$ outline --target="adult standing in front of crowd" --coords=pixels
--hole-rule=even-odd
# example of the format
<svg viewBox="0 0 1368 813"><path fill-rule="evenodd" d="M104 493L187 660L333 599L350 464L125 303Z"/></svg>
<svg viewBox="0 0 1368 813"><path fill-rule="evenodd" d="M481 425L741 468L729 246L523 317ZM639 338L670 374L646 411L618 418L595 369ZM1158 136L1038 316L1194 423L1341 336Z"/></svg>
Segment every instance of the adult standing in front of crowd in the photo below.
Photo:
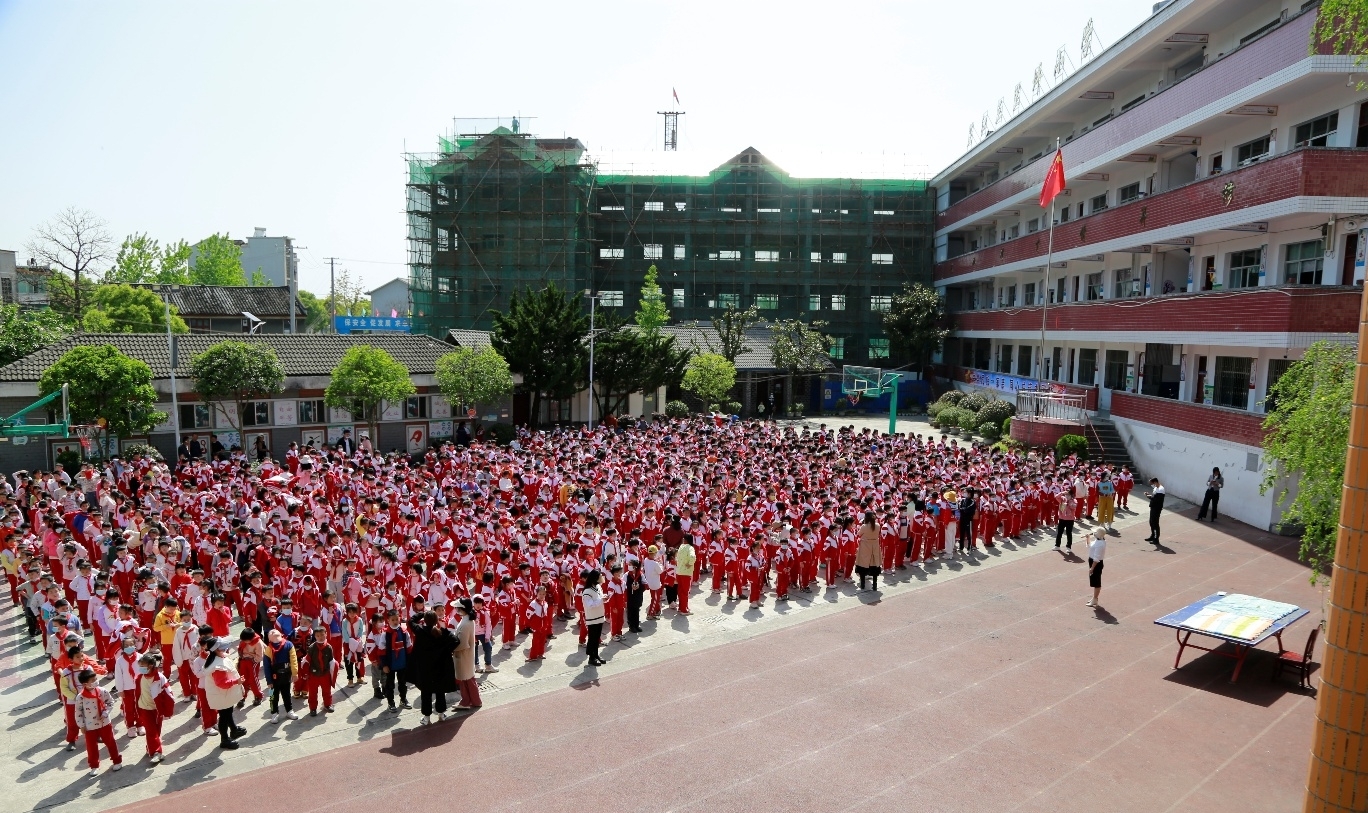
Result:
<svg viewBox="0 0 1368 813"><path fill-rule="evenodd" d="M695 571L697 556L688 533L683 535L675 557L676 574L679 600L679 615L691 615L689 609L689 594Z"/></svg>
<svg viewBox="0 0 1368 813"><path fill-rule="evenodd" d="M204 689L208 707L217 712L217 726L221 739L219 748L232 750L238 748L237 740L247 733L246 729L235 725L234 710L237 704L245 695L243 678L226 660L229 651L234 647L229 639L220 637L214 640L210 647L210 653L205 663L205 676Z"/></svg>
<svg viewBox="0 0 1368 813"><path fill-rule="evenodd" d="M428 725L435 707L439 720L446 720L446 694L457 690L456 664L453 654L459 646L456 636L442 624L440 615L433 611L426 611L422 617L421 626L410 630L413 640L413 646L409 656L410 675L420 691L421 724ZM471 669L473 675L473 659Z"/></svg>
<svg viewBox="0 0 1368 813"><path fill-rule="evenodd" d="M1198 521L1205 520L1210 507L1211 520L1214 524L1218 517L1218 507L1220 496L1220 492L1224 485L1224 479L1219 467L1213 467L1212 473L1207 482L1205 494L1197 517Z"/></svg>
<svg viewBox="0 0 1368 813"><path fill-rule="evenodd" d="M606 663L600 656L599 649L602 638L603 627L606 616L603 596L599 589L601 572L592 570L584 575L584 587L581 596L587 633L587 663L592 666L600 666Z"/></svg>
<svg viewBox="0 0 1368 813"><path fill-rule="evenodd" d="M1106 547L1105 531L1101 527L1094 529L1088 548L1088 560L1089 584L1093 590L1092 598L1085 604L1089 607L1100 607L1100 595Z"/></svg>
<svg viewBox="0 0 1368 813"><path fill-rule="evenodd" d="M453 633L457 645L452 656L454 664L454 676L462 699L455 709L459 712L478 709L482 704L476 679L476 628L477 614L472 600L463 598L458 603L461 618Z"/></svg>
<svg viewBox="0 0 1368 813"><path fill-rule="evenodd" d="M1144 540L1152 543L1157 547L1160 547L1160 519L1166 496L1166 490L1157 477L1152 477L1149 481L1151 488L1148 497L1150 502L1149 513L1149 526L1152 534Z"/></svg>
<svg viewBox="0 0 1368 813"><path fill-rule="evenodd" d="M1061 541L1067 538L1067 550L1072 550L1072 535L1075 521L1077 517L1078 503L1072 488L1066 487L1058 497L1058 502L1056 538L1054 549L1059 551Z"/></svg>
<svg viewBox="0 0 1368 813"><path fill-rule="evenodd" d="M1111 471L1104 471L1097 485L1098 501L1097 510L1099 524L1108 532L1113 530L1112 526L1115 516L1116 487L1111 478Z"/></svg>
<svg viewBox="0 0 1368 813"><path fill-rule="evenodd" d="M861 592L866 589L866 582L869 577L873 579L872 590L878 591L878 578L882 560L879 528L874 511L866 511L859 532L859 539L855 563L855 571L859 575Z"/></svg>

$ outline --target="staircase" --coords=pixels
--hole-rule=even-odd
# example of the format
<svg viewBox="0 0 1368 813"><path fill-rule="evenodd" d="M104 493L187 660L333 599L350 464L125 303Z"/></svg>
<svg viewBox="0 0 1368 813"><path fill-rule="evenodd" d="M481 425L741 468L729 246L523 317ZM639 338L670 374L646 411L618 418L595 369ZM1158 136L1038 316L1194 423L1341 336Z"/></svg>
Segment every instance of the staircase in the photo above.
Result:
<svg viewBox="0 0 1368 813"><path fill-rule="evenodd" d="M1086 433L1089 449L1089 459L1094 462L1105 462L1118 468L1123 465L1129 466L1137 481L1141 480L1140 475L1131 459L1119 432L1109 418L1101 417L1091 417L1089 426Z"/></svg>

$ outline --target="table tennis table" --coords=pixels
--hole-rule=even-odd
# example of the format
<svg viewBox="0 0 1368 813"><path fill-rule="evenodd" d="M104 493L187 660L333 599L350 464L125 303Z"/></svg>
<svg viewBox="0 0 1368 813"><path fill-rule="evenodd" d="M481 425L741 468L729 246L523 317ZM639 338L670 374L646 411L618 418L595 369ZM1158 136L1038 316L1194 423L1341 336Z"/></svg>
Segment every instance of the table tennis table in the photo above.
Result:
<svg viewBox="0 0 1368 813"><path fill-rule="evenodd" d="M1253 639L1238 638L1188 626L1183 622L1209 605L1225 597L1226 593L1215 593L1154 621L1156 625L1174 629L1179 648L1174 664L1174 670L1179 667L1184 650L1190 647L1237 661L1229 682L1233 683L1237 681L1249 651L1270 638L1276 638L1281 652L1284 648L1281 639L1281 633L1292 624L1309 614L1308 610L1300 607L1275 621L1265 630ZM1213 647L1206 647L1189 641L1193 634L1214 638L1223 643L1232 644L1234 652L1222 650L1220 643Z"/></svg>

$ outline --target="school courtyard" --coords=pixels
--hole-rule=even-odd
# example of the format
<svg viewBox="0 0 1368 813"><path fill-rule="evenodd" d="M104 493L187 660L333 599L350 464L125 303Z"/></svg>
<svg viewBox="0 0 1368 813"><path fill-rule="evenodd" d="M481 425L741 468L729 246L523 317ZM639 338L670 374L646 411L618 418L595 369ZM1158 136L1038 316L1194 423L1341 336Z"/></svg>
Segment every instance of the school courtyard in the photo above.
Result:
<svg viewBox="0 0 1368 813"><path fill-rule="evenodd" d="M559 636L539 668L522 667L520 650L484 683L484 710L422 729L417 710L387 715L368 689L341 690L337 713L269 727L262 707L246 710L244 748L224 753L197 732L184 703L166 727L166 762L149 767L140 740L119 739L127 768L87 780L82 753L62 750L60 717L39 647L25 645L17 611L5 611L0 666L4 763L11 766L8 810L94 811L115 808L162 813L242 807L262 812L371 811L402 805L429 810L444 802L466 810L704 810L1145 811L1288 811L1300 808L1315 699L1289 679L1273 683L1270 645L1251 656L1238 683L1229 683L1232 661L1196 652L1174 671L1175 637L1152 620L1216 591L1237 591L1299 604L1313 612L1288 631L1286 645L1299 650L1320 616L1321 596L1294 557L1296 542L1230 522L1196 523L1187 504L1165 514L1164 551L1145 544L1145 504L1137 500L1110 543L1101 610L1088 609L1084 560L1060 556L1042 534L977 557L899 573L876 599L815 592L777 610L769 600L760 612L696 593L693 617L666 616L637 644L606 646L607 667L587 671L571 636Z"/></svg>

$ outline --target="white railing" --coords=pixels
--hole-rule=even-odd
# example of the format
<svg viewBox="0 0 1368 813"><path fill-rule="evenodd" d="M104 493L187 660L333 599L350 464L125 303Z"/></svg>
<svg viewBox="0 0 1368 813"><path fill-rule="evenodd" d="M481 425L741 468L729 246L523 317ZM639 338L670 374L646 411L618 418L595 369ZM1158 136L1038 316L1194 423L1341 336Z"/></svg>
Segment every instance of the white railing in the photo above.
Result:
<svg viewBox="0 0 1368 813"><path fill-rule="evenodd" d="M1084 426L1088 420L1084 406L1086 396L1078 394L1018 391L1016 396L1017 402L1017 411L1015 417L1025 419L1044 419L1062 421Z"/></svg>

